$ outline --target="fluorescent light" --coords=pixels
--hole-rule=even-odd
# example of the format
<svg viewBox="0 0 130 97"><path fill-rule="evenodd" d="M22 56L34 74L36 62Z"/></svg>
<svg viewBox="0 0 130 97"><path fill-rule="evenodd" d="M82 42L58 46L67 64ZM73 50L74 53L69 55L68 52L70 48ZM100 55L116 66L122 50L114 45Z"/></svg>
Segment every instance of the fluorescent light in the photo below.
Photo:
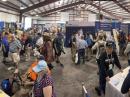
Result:
<svg viewBox="0 0 130 97"><path fill-rule="evenodd" d="M5 2L8 0L1 0Z"/></svg>
<svg viewBox="0 0 130 97"><path fill-rule="evenodd" d="M57 4L56 5L60 6L61 4L61 2L59 1L55 3Z"/></svg>
<svg viewBox="0 0 130 97"><path fill-rule="evenodd" d="M21 6L20 9L24 9L25 8Z"/></svg>
<svg viewBox="0 0 130 97"><path fill-rule="evenodd" d="M35 15L38 17L40 15Z"/></svg>
<svg viewBox="0 0 130 97"><path fill-rule="evenodd" d="M59 10L57 13L58 14L60 14Z"/></svg>

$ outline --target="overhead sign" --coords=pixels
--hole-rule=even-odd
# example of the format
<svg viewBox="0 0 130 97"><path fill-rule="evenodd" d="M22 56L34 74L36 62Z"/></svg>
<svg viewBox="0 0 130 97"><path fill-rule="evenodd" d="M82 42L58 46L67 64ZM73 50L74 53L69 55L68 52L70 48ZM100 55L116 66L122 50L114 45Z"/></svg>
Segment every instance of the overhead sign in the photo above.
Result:
<svg viewBox="0 0 130 97"><path fill-rule="evenodd" d="M112 27L112 24L108 22L99 22L99 21L95 23L96 25L96 29L98 30L111 31Z"/></svg>
<svg viewBox="0 0 130 97"><path fill-rule="evenodd" d="M95 22L91 22L83 21L70 21L66 23L66 26L69 26L76 27L74 26L79 27L92 26L95 26Z"/></svg>

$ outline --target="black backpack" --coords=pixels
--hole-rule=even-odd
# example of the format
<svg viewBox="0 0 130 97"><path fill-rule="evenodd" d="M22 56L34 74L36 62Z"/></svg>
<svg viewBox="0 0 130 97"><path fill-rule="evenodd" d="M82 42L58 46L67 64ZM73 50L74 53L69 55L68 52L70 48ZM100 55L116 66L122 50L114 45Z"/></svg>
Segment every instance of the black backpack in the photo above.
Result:
<svg viewBox="0 0 130 97"><path fill-rule="evenodd" d="M100 44L98 41L99 49L98 55L100 56L105 50L105 48L104 44Z"/></svg>

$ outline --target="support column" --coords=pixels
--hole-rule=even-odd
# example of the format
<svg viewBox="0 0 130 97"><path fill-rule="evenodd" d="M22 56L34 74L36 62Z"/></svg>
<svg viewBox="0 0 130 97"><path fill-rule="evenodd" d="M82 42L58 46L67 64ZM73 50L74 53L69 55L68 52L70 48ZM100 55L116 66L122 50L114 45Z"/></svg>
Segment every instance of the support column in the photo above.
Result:
<svg viewBox="0 0 130 97"><path fill-rule="evenodd" d="M20 11L19 22L20 24L22 21L22 15L23 15Z"/></svg>

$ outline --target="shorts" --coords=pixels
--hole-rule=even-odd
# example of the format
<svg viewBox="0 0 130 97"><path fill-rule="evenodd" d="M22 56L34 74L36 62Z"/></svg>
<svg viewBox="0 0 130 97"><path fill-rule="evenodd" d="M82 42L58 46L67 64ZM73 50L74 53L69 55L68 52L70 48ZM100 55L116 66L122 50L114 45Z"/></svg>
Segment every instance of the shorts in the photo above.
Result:
<svg viewBox="0 0 130 97"><path fill-rule="evenodd" d="M11 57L14 63L18 63L20 61L20 57L19 54L15 53L13 53L12 52Z"/></svg>

